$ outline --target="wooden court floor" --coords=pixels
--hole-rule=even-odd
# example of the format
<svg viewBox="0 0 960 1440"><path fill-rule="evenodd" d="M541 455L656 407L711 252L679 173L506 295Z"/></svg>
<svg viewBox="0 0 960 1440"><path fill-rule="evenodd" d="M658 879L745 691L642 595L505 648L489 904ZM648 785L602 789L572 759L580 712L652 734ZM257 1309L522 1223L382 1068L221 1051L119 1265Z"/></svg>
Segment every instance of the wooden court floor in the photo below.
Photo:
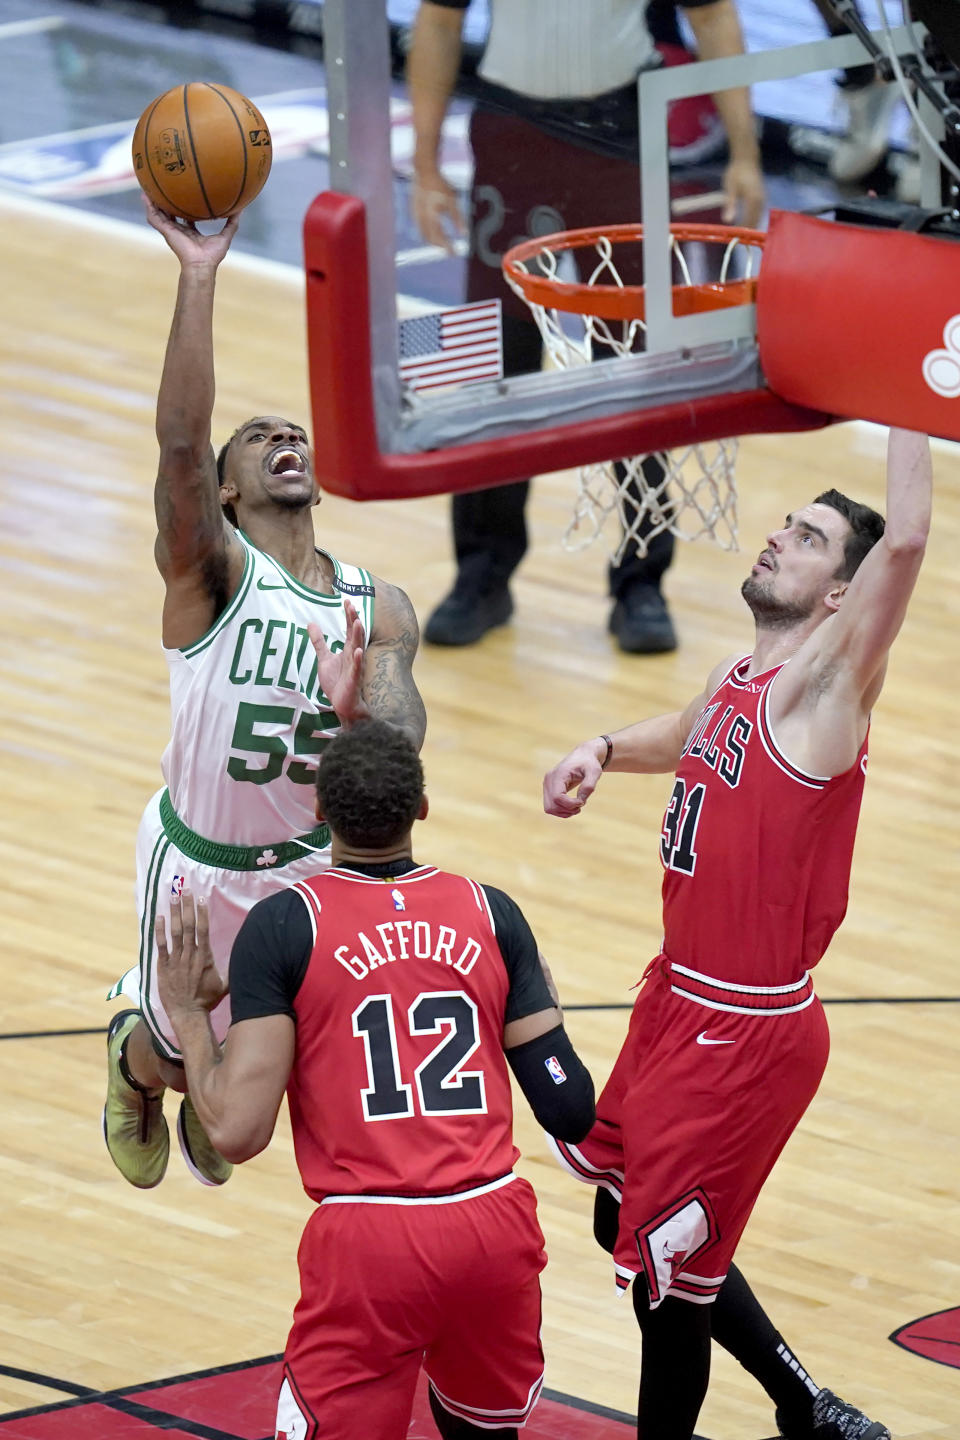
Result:
<svg viewBox="0 0 960 1440"><path fill-rule="evenodd" d="M288 1131L217 1194L199 1188L174 1156L164 1185L147 1195L127 1188L110 1165L99 1134L108 985L129 964L135 940L133 842L140 810L157 784L168 719L166 673L159 647L160 584L152 565L153 404L177 274L174 259L148 235L5 200L0 203L0 257L6 279L0 341L0 576L0 763L2 767L0 1021L0 1416L59 1398L44 1379L97 1389L133 1385L280 1351L296 1293L295 1246L309 1206L298 1185ZM774 1173L743 1240L740 1263L812 1375L888 1422L897 1437L949 1437L960 1430L960 1325L948 1318L937 1364L887 1338L912 1320L960 1307L960 979L956 976L960 789L956 764L960 519L960 450L937 445L935 533L878 711L848 919L820 970L834 1045L824 1087ZM423 649L416 669L430 717L424 756L432 802L418 855L510 889L527 911L569 1006L568 1028L602 1082L624 1031L632 986L658 945L657 843L665 780L609 776L584 816L562 825L540 810L540 775L577 739L686 702L717 658L750 640L738 586L770 525L829 484L882 504L883 432L850 425L809 436L745 441L740 465L742 554L729 556L703 545L681 548L667 584L682 643L674 656L623 658L607 636L602 555L567 556L558 545L573 493L567 476L538 480L532 507L533 546L515 586L515 623L464 653ZM533 1122L517 1109L524 1170L538 1188L551 1260L546 1276L545 1339L550 1387L624 1412L633 1409L639 1355L634 1323L589 1235L590 1195L553 1167ZM238 259L224 267L218 313L218 436L254 412L308 417L299 286ZM335 552L404 585L423 617L452 574L445 500L358 506L327 498L317 514L318 537ZM774 1432L771 1406L742 1371L719 1354L699 1430L713 1440L755 1440Z"/></svg>

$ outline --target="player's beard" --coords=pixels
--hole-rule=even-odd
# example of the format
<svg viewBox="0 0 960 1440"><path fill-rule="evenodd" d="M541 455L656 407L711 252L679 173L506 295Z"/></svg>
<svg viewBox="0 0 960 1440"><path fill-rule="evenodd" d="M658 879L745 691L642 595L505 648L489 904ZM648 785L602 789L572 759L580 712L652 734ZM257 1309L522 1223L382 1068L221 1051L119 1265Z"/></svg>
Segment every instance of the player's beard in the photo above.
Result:
<svg viewBox="0 0 960 1440"><path fill-rule="evenodd" d="M752 612L758 629L787 629L808 619L814 613L815 599L784 601L772 594L772 581L761 580L751 575L746 578L741 587L741 594Z"/></svg>
<svg viewBox="0 0 960 1440"><path fill-rule="evenodd" d="M292 510L297 510L311 507L314 503L314 497L313 493L305 494L297 494L290 492L281 492L270 497L272 503L278 508Z"/></svg>

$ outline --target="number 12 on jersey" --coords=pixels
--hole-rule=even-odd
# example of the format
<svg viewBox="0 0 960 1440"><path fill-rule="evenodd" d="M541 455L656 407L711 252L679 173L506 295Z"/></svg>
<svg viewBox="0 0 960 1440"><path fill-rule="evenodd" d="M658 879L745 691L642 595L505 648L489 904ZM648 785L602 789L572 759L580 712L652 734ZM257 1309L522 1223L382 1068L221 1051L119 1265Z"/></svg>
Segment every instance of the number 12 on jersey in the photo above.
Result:
<svg viewBox="0 0 960 1440"><path fill-rule="evenodd" d="M664 817L660 847L661 859L665 867L691 876L694 872L697 856L695 848L695 839L706 789L702 782L687 789L686 781L677 777Z"/></svg>
<svg viewBox="0 0 960 1440"><path fill-rule="evenodd" d="M465 1072L460 1069L480 1045L476 1003L462 991L422 992L407 1009L407 1022L410 1035L438 1034L446 1028L448 1033L414 1070L413 1085L402 1080L392 995L369 996L352 1014L353 1034L364 1041L368 1084L360 1093L365 1120L370 1121L411 1117L416 1113L413 1096L415 1086L420 1114L427 1117L486 1113L485 1080L482 1070Z"/></svg>

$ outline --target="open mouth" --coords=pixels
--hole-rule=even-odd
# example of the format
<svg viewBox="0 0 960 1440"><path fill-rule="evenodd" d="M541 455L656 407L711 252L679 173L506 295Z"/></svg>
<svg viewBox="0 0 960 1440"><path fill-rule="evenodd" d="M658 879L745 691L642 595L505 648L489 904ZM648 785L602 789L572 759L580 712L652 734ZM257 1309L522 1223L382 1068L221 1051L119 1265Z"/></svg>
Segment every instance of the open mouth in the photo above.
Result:
<svg viewBox="0 0 960 1440"><path fill-rule="evenodd" d="M760 568L765 568L772 571L775 569L771 558L768 552L763 552L758 558L756 565Z"/></svg>
<svg viewBox="0 0 960 1440"><path fill-rule="evenodd" d="M276 476L299 476L305 474L307 468L305 459L299 451L288 447L284 447L275 451L270 457L267 468L270 474Z"/></svg>

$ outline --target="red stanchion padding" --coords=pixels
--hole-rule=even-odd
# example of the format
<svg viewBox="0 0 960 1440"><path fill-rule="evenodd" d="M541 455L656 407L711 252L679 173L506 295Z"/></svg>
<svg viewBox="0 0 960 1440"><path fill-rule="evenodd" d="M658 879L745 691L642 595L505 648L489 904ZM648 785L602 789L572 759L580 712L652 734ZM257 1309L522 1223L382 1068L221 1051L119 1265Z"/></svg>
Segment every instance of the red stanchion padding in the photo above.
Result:
<svg viewBox="0 0 960 1440"><path fill-rule="evenodd" d="M758 341L761 366L769 388L787 402L847 418L860 418L960 441L960 241L827 221L788 212L772 213L757 290Z"/></svg>

